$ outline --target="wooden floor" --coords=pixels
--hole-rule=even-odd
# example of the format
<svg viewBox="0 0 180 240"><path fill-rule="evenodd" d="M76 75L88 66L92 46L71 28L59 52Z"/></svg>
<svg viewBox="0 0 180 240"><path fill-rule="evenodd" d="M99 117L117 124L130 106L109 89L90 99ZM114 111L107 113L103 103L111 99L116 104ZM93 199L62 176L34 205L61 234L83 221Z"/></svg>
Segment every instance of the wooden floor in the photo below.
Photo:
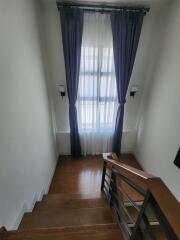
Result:
<svg viewBox="0 0 180 240"><path fill-rule="evenodd" d="M55 193L66 193L93 194L99 196L100 192L101 181L102 175L102 169L103 163L102 156L91 156L83 157L79 159L73 159L68 156L63 156L59 158L59 162L56 169L49 192L50 194ZM121 162L137 168L142 169L136 159L130 154L125 154L120 157Z"/></svg>
<svg viewBox="0 0 180 240"><path fill-rule="evenodd" d="M93 156L86 157L78 159L72 159L68 156L63 156L65 157L60 157L51 186L49 192L50 194L55 193L70 193L70 194L74 193L83 195L86 194L92 194L95 196L99 197L100 191L101 182L102 174L102 163L103 165L102 157L98 156L93 157Z"/></svg>
<svg viewBox="0 0 180 240"><path fill-rule="evenodd" d="M82 197L86 195L90 195L94 197L98 197L102 195L100 189L101 185L102 173L103 161L102 156L91 156L83 157L79 159L73 159L69 156L61 156L54 175L50 189L49 194L65 193L66 194L78 193ZM126 164L134 167L138 169L142 169L140 165L132 154L122 154L119 159L119 161ZM122 185L135 201L141 201L142 197L124 183Z"/></svg>

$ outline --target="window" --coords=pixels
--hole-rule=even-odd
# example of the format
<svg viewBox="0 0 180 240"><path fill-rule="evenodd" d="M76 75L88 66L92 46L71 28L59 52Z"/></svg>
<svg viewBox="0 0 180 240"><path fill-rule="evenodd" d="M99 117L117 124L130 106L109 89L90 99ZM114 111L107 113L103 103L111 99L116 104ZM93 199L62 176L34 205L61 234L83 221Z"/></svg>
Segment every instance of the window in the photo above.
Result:
<svg viewBox="0 0 180 240"><path fill-rule="evenodd" d="M90 46L83 46L81 52L81 61L79 82L78 97L78 118L80 131L92 131L96 132L101 131L113 131L117 108L117 95L115 75L114 68L114 62L113 51L112 47L108 47L100 46L96 47Z"/></svg>

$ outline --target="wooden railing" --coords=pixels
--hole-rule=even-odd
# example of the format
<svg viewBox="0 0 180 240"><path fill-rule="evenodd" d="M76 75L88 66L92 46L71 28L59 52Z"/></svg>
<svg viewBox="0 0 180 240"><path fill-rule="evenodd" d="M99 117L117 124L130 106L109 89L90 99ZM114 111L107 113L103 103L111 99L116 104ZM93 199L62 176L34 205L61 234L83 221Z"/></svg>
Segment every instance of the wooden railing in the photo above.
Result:
<svg viewBox="0 0 180 240"><path fill-rule="evenodd" d="M119 160L115 154L106 153L102 155L104 160L103 171L101 189L106 195L115 214L116 220L123 233L124 239L134 239L138 240L147 239L157 240L162 239L166 239L173 240L180 239L180 205L179 203L160 178L122 163Z"/></svg>

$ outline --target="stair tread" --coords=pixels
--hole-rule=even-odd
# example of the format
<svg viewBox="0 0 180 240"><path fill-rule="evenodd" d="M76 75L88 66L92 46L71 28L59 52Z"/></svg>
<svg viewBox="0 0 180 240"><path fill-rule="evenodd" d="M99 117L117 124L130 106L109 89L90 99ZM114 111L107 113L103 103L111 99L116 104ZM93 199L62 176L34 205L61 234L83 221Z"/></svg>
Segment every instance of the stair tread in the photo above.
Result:
<svg viewBox="0 0 180 240"><path fill-rule="evenodd" d="M19 229L36 228L58 227L67 226L80 225L84 225L101 224L112 223L114 222L114 218L110 208L108 207L101 207L97 208L92 208L70 209L61 209L56 212L39 211L25 214L20 224Z"/></svg>
<svg viewBox="0 0 180 240"><path fill-rule="evenodd" d="M63 228L41 229L37 229L21 230L8 232L8 234L6 238L6 240L19 240L26 239L37 240L35 239L42 240L40 239L47 240L52 239L56 240L60 239L62 240L81 239L91 240L91 239L95 238L98 240L106 240L119 239L119 240L123 239L121 233L116 224L107 224L103 225L95 225L83 226L67 227Z"/></svg>
<svg viewBox="0 0 180 240"><path fill-rule="evenodd" d="M104 196L101 191L100 193L98 190L98 192L88 193L51 193L44 195L43 200L44 201L48 201L54 199L98 199L103 197L104 199Z"/></svg>
<svg viewBox="0 0 180 240"><path fill-rule="evenodd" d="M103 207L107 206L107 200L105 200L105 198L81 199L62 199L56 196L52 198L49 198L48 200L36 203L36 204L33 210L34 212L37 211L56 211L62 208L74 209L81 208L90 208L99 207Z"/></svg>

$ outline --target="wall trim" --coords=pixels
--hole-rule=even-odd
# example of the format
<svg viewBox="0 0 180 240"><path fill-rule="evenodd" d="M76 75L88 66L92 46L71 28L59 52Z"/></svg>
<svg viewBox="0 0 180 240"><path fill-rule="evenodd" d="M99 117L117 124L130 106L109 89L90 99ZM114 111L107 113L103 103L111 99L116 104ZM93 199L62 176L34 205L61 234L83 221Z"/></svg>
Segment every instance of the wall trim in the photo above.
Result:
<svg viewBox="0 0 180 240"><path fill-rule="evenodd" d="M122 150L121 148L122 153L133 153L134 151L136 140L136 129L125 129L127 130L123 130L122 143ZM70 132L60 131L56 133L57 144L58 150L60 155L70 155Z"/></svg>

